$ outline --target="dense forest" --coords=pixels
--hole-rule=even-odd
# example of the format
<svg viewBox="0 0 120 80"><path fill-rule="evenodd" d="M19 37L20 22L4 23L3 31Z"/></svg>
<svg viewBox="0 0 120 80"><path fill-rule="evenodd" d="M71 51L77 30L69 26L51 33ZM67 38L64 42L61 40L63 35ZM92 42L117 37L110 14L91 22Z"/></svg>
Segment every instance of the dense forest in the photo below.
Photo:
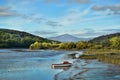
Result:
<svg viewBox="0 0 120 80"><path fill-rule="evenodd" d="M101 36L89 41L85 41L73 42L67 42L69 43L65 42L62 42L58 44L59 43L46 43L36 42L30 45L30 49L61 49L70 50L74 50L89 49L120 49L120 33L116 33L114 34L107 35L105 36Z"/></svg>
<svg viewBox="0 0 120 80"><path fill-rule="evenodd" d="M35 42L35 41L42 42L48 42L46 43L50 42L48 43L54 42L54 41L46 39L41 37L35 36L31 34L28 33L15 30L5 29L0 29L0 48L28 48L30 45L31 44Z"/></svg>

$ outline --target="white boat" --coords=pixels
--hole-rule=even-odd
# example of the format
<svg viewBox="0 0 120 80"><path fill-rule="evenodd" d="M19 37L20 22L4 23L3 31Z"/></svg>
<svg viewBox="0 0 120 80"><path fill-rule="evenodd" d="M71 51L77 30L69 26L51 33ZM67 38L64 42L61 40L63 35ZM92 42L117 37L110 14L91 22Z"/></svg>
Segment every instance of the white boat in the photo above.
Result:
<svg viewBox="0 0 120 80"><path fill-rule="evenodd" d="M66 68L71 66L72 64L68 62L64 62L60 64L52 64L51 66L53 69L58 68Z"/></svg>

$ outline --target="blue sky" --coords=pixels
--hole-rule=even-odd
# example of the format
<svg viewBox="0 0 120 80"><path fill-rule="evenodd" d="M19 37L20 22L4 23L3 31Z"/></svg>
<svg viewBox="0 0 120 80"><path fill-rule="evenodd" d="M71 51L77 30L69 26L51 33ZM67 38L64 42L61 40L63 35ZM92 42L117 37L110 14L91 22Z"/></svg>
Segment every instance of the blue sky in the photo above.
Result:
<svg viewBox="0 0 120 80"><path fill-rule="evenodd" d="M113 33L120 32L120 0L0 0L0 28L12 29L29 32L30 33L43 37L51 37L63 34L71 34L78 37L86 37L86 38L99 36L102 35Z"/></svg>

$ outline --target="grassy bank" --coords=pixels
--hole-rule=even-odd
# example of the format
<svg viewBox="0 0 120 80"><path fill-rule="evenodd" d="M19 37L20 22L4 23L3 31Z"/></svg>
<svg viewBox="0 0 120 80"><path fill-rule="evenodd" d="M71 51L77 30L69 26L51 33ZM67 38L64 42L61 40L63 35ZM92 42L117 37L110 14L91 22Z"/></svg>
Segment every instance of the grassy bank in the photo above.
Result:
<svg viewBox="0 0 120 80"><path fill-rule="evenodd" d="M118 53L120 54L120 50L114 49L86 49L85 51L84 49L84 54L105 54Z"/></svg>
<svg viewBox="0 0 120 80"><path fill-rule="evenodd" d="M83 55L80 56L81 59L97 59L98 61L102 61L108 63L117 64L115 65L120 65L120 50L114 50L110 49L112 50L108 49L106 50L104 49L93 49L89 50L85 50L83 54Z"/></svg>

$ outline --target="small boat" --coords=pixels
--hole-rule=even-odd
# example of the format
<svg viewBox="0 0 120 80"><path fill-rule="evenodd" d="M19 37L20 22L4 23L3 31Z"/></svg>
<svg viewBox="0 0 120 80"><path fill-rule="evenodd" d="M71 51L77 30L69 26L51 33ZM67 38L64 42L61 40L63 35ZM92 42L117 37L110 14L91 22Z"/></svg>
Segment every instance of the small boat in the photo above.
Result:
<svg viewBox="0 0 120 80"><path fill-rule="evenodd" d="M64 61L63 63L59 64L52 64L52 66L51 66L53 69L58 68L66 68L71 66L73 64L68 62L69 61Z"/></svg>

